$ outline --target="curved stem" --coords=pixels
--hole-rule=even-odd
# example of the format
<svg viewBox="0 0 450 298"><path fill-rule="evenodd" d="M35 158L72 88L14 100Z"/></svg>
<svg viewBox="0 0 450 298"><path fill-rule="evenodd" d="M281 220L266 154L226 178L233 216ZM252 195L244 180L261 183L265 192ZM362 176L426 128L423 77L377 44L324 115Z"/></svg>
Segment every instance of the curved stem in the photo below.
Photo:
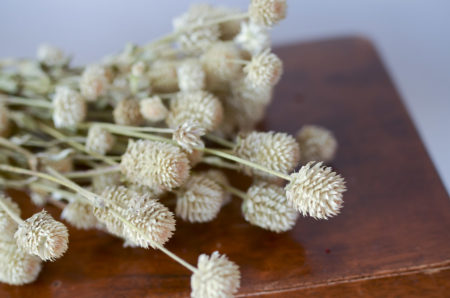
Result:
<svg viewBox="0 0 450 298"><path fill-rule="evenodd" d="M226 184L220 184L222 187L234 195L243 199L244 200L248 199L248 195L244 192L230 185Z"/></svg>
<svg viewBox="0 0 450 298"><path fill-rule="evenodd" d="M210 156L212 157L203 157L201 161L203 163L210 165L228 169L235 170L239 170L239 165L232 163L227 162L220 158Z"/></svg>
<svg viewBox="0 0 450 298"><path fill-rule="evenodd" d="M118 165L114 165L116 166L113 166L101 168L91 170L83 171L77 171L65 173L62 175L68 178L80 178L89 177L106 174L120 171L120 166Z"/></svg>
<svg viewBox="0 0 450 298"><path fill-rule="evenodd" d="M174 132L174 129L168 128L148 127L143 127L129 126L113 124L98 122L90 122L92 123L87 123L86 126L82 126L84 127L88 126L97 125L106 128L122 130L128 130L140 132L145 132L164 133L170 133L170 134Z"/></svg>
<svg viewBox="0 0 450 298"><path fill-rule="evenodd" d="M220 137L213 134L206 134L204 137L209 140L223 146L231 149L235 147L235 143L232 142Z"/></svg>

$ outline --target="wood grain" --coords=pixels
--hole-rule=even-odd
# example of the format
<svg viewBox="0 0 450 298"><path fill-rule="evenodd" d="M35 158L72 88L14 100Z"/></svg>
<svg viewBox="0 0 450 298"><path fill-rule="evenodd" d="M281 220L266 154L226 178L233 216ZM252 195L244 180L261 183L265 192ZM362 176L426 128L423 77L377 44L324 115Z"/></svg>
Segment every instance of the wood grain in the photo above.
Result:
<svg viewBox="0 0 450 298"><path fill-rule="evenodd" d="M241 266L242 282L239 296L257 295L282 296L347 296L360 295L385 296L445 296L450 286L450 200L405 109L393 84L370 42L360 38L345 38L288 46L275 50L285 63L285 73L275 92L275 99L261 128L295 133L303 124L318 124L331 128L335 133L340 145L337 158L331 165L347 179L348 191L345 195L345 204L341 215L327 221L318 221L307 218L301 218L291 232L275 234L249 225L242 219L238 199L223 209L217 220L206 224L188 224L178 220L176 233L166 247L195 265L198 255L219 250ZM158 251L141 249L123 248L120 240L98 231L79 231L70 228L70 249L63 258L53 263L46 263L36 283L21 287L0 285L0 297L136 297L151 296L189 297L190 273ZM24 217L35 211L24 195L13 193L24 209ZM245 188L249 182L247 178L233 174L234 185Z"/></svg>

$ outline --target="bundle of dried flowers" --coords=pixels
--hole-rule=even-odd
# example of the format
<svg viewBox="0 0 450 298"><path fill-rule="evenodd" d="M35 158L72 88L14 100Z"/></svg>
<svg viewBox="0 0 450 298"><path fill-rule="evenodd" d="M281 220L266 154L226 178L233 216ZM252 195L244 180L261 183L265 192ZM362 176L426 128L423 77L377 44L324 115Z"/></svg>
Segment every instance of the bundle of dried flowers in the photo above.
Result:
<svg viewBox="0 0 450 298"><path fill-rule="evenodd" d="M251 224L267 230L279 233L293 229L300 214L322 220L337 215L343 203L344 179L321 163L330 161L335 156L337 143L332 133L319 126L305 125L295 138L287 133L253 131L272 98L272 91L283 73L283 63L270 49L269 28L285 17L286 0L251 0L248 12L205 5L194 5L184 14L174 19L174 32L160 39L143 46L128 44L122 52L107 57L98 63L79 68L71 67L69 56L59 49L49 45L39 46L37 61L7 59L0 62L0 189L15 188L27 190L34 203L42 207L51 202L62 209L61 218L79 229L101 229L123 239L125 245L159 249L192 272L192 297L229 297L236 293L240 285L239 267L218 252L199 256L197 268L166 249L164 245L175 232L175 216L190 222L205 222L213 220L233 195L242 198L242 216ZM55 220L44 210L25 220L21 219L19 206L3 193L0 198L0 282L18 285L33 282L41 270L41 262L60 258L68 248L68 230L62 223ZM255 178L247 192L233 187L221 169L240 171ZM173 192L177 198L174 213L165 206L164 194ZM218 168L200 172L194 167L202 163ZM308 163L296 171L300 161Z"/></svg>

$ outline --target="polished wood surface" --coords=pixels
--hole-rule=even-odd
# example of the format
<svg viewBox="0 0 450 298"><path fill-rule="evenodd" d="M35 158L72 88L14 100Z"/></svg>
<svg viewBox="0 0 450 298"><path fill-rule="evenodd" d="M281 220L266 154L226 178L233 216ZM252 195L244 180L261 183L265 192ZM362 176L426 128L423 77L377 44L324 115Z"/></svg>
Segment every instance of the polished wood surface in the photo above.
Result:
<svg viewBox="0 0 450 298"><path fill-rule="evenodd" d="M325 222L301 217L293 231L281 234L275 234L247 224L240 214L239 199L224 207L217 220L206 224L189 224L178 220L176 233L166 246L191 263L196 265L198 255L218 250L240 265L242 276L242 285L238 295L298 296L437 296L449 295L450 284L450 200L404 107L394 86L371 43L361 38L346 38L288 46L276 50L285 63L285 73L275 92L275 99L261 128L295 133L303 124L319 124L334 130L340 145L338 155L332 166L347 179L348 190L344 197L345 203L341 214ZM46 263L37 281L30 285L19 287L0 285L0 297L131 297L156 296L189 297L190 273L158 251L135 248L123 248L120 240L98 231L80 231L70 228L70 248L65 256L53 263ZM31 207L26 197L16 192L14 196L24 209L23 216L29 216L37 209ZM245 187L250 181L234 173L233 180L235 185ZM57 216L56 210L49 208Z"/></svg>

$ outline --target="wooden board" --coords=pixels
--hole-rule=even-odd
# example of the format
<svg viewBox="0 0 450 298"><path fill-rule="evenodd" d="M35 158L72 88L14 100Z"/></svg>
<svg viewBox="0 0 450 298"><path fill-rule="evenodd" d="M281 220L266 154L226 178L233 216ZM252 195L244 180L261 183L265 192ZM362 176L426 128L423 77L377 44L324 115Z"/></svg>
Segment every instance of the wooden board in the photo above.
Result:
<svg viewBox="0 0 450 298"><path fill-rule="evenodd" d="M242 218L238 199L224 208L216 221L205 224L189 224L178 221L176 234L166 246L191 263L196 265L198 255L216 250L226 254L241 267L242 283L239 296L259 295L282 296L340 296L358 295L403 296L446 295L450 287L450 200L387 73L371 43L361 38L346 38L287 46L276 50L285 63L285 73L275 92L275 99L261 128L295 133L303 124L319 124L333 129L340 144L337 158L331 165L347 179L348 190L341 215L327 221L300 218L294 230L281 234L275 234L249 225ZM189 296L190 273L158 251L122 247L121 241L101 232L70 229L70 248L63 258L53 263L46 263L36 283L21 287L0 285L0 297L96 297ZM30 206L25 196L14 193L24 210L24 217L37 210ZM234 182L236 186L247 186L249 181L236 175Z"/></svg>

